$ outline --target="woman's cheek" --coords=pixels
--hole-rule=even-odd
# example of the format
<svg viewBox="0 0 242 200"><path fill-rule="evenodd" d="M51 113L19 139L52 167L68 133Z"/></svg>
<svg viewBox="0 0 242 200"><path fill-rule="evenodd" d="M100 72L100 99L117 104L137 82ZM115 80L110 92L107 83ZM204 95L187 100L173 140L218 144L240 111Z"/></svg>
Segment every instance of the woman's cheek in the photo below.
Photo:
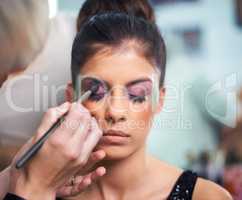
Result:
<svg viewBox="0 0 242 200"><path fill-rule="evenodd" d="M152 116L151 112L142 112L144 113L140 113L136 115L136 118L133 118L135 122L135 125L133 126L134 130L133 131L137 133L139 137L146 138L146 136L147 136L152 124Z"/></svg>

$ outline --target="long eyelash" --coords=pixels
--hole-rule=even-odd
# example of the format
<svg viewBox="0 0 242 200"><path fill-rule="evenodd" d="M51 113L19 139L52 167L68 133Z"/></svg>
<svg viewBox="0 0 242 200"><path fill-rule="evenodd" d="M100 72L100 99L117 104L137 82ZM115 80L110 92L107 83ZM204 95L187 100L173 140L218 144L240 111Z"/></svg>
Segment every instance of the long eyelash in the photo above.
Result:
<svg viewBox="0 0 242 200"><path fill-rule="evenodd" d="M92 101L99 101L105 96L102 94L93 94L88 98Z"/></svg>
<svg viewBox="0 0 242 200"><path fill-rule="evenodd" d="M137 96L130 94L129 93L129 98L135 103L141 103L145 101L146 101L146 96Z"/></svg>
<svg viewBox="0 0 242 200"><path fill-rule="evenodd" d="M129 98L133 101L131 102L137 103L141 103L145 101L146 101L146 96L138 96L130 94L129 93ZM103 94L93 94L88 98L92 101L96 101L96 102L101 100L104 96Z"/></svg>

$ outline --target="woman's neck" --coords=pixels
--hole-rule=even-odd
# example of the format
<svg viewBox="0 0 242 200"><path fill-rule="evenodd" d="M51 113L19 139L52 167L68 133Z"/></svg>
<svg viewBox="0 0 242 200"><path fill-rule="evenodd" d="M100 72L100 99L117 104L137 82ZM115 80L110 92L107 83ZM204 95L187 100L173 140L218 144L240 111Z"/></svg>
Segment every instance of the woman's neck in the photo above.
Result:
<svg viewBox="0 0 242 200"><path fill-rule="evenodd" d="M101 178L97 185L99 190L104 198L106 196L107 193L109 197L112 193L113 195L114 196L120 196L128 192L133 190L143 183L145 171L147 170L147 157L145 153L145 148L142 148L137 151L133 154L126 158L122 160L114 161L106 161L104 164L105 168L106 166L107 174L102 178Z"/></svg>

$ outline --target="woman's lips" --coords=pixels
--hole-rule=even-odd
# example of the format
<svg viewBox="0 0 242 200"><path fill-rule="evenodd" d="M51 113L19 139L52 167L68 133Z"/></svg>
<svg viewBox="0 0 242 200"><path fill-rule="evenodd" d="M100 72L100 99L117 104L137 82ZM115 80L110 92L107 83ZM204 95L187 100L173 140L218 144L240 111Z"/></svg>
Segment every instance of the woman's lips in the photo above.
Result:
<svg viewBox="0 0 242 200"><path fill-rule="evenodd" d="M130 137L131 136L121 131L109 130L107 131L105 131L102 138L100 140L100 144L120 145L125 144L129 141Z"/></svg>
<svg viewBox="0 0 242 200"><path fill-rule="evenodd" d="M121 131L115 130L107 130L109 131L105 131L103 135L104 136L117 136L124 137L128 137L131 136Z"/></svg>

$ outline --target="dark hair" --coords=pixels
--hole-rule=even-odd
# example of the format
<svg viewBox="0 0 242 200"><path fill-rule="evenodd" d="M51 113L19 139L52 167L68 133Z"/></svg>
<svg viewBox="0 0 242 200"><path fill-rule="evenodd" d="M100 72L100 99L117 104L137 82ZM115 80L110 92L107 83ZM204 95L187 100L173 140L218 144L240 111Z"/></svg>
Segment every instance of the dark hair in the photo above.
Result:
<svg viewBox="0 0 242 200"><path fill-rule="evenodd" d="M76 80L80 73L81 69L88 60L89 59L101 50L103 50L106 48L110 48L113 50L117 50L121 47L125 45L129 47L134 48L140 53L155 67L157 67L160 72L160 86L163 86L164 78L165 74L166 56L166 50L164 42L162 37L159 31L157 26L153 23L151 23L144 19L118 12L109 12L107 13L99 14L92 17L85 23L83 24L82 28L78 34L77 34L72 47L72 58L71 65L73 86L76 87Z"/></svg>
<svg viewBox="0 0 242 200"><path fill-rule="evenodd" d="M148 0L86 0L83 5L79 12L79 13L76 26L77 26L77 31L80 31L80 29L82 25L86 20L89 17L99 13L100 12L114 11L125 12L125 13L134 15L138 17L141 17L149 21L154 22L155 22L155 19L154 12Z"/></svg>

